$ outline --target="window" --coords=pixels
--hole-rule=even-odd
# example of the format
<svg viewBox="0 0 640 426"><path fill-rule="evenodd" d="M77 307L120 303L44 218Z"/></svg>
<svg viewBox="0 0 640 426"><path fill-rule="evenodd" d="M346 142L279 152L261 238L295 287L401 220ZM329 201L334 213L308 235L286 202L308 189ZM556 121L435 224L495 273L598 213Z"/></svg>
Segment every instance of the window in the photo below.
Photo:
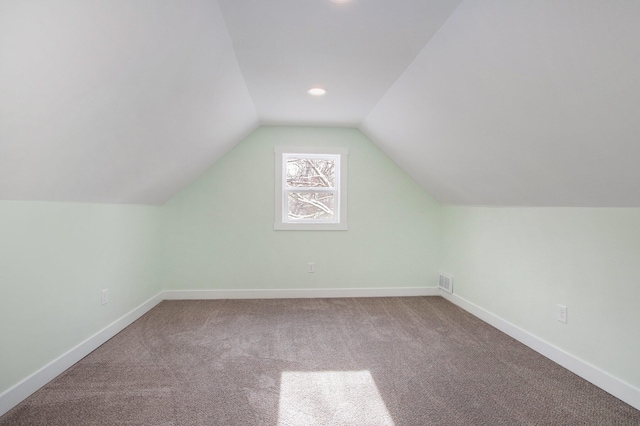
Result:
<svg viewBox="0 0 640 426"><path fill-rule="evenodd" d="M347 230L347 204L346 200L347 184L347 161L348 149L344 148L275 147L275 193L275 215L274 230Z"/></svg>

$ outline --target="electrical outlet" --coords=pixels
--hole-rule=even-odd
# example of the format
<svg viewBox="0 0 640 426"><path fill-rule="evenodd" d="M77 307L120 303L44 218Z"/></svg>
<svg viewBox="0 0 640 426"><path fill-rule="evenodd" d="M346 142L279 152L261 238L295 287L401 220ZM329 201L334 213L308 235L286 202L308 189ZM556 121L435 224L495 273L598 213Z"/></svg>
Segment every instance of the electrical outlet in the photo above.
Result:
<svg viewBox="0 0 640 426"><path fill-rule="evenodd" d="M559 304L557 306L557 317L558 321L565 323L567 323L567 306Z"/></svg>
<svg viewBox="0 0 640 426"><path fill-rule="evenodd" d="M103 289L101 292L101 304L103 305L107 303L108 303L108 289Z"/></svg>
<svg viewBox="0 0 640 426"><path fill-rule="evenodd" d="M308 264L308 273L314 273L315 271L315 263L311 262L309 263Z"/></svg>

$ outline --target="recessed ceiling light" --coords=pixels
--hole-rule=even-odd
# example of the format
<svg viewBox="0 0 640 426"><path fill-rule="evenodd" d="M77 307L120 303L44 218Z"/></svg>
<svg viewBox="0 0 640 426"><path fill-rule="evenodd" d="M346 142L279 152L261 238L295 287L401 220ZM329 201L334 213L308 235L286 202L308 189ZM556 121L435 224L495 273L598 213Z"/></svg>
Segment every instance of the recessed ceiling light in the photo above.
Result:
<svg viewBox="0 0 640 426"><path fill-rule="evenodd" d="M347 3L351 1L352 0L330 0L331 2L340 4L341 3Z"/></svg>
<svg viewBox="0 0 640 426"><path fill-rule="evenodd" d="M307 91L308 93L309 94L313 96L322 96L326 94L326 90L324 88L318 87L312 87Z"/></svg>

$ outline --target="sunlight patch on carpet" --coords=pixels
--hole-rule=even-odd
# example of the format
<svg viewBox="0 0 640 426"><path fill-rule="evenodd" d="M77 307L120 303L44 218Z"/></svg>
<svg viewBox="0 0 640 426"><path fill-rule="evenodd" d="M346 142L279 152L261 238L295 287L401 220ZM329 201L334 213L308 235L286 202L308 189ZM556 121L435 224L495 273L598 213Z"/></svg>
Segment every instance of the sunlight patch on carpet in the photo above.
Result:
<svg viewBox="0 0 640 426"><path fill-rule="evenodd" d="M338 425L366 426L374 425L379 426L395 425L369 371L337 371L297 372L282 372L281 379L278 420L278 426L311 425Z"/></svg>

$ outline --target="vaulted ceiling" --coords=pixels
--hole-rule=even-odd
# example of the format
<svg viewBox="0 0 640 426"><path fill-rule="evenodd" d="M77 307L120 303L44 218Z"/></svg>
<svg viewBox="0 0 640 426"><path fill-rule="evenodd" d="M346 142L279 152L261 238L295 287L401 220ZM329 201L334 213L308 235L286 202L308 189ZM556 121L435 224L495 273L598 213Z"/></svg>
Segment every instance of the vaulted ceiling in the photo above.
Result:
<svg viewBox="0 0 640 426"><path fill-rule="evenodd" d="M341 5L327 0L135 0L0 0L0 199L162 204L261 124L358 127L442 203L463 204L553 206L640 206L640 24L640 1L558 0L355 0ZM305 92L313 85L327 88L326 96L314 99Z"/></svg>

